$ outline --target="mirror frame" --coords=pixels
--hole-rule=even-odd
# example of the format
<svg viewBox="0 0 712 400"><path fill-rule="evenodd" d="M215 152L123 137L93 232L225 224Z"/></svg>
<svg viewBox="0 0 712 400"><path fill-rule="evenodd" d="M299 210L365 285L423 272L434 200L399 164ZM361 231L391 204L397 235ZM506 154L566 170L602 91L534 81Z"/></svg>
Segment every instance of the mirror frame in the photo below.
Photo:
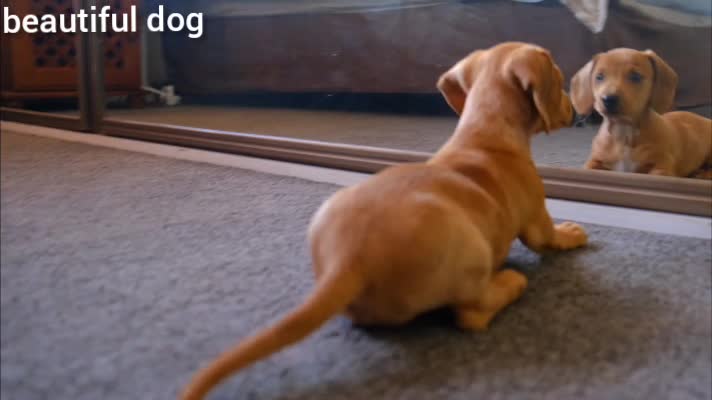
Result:
<svg viewBox="0 0 712 400"><path fill-rule="evenodd" d="M104 120L102 133L113 136L250 156L360 172L374 173L394 164L408 162L422 162L431 157L430 153L295 139L263 135L194 128L162 124L140 123L108 118ZM601 171L543 166L538 165L537 169L544 182L547 197L568 200L702 216L712 217L712 181Z"/></svg>

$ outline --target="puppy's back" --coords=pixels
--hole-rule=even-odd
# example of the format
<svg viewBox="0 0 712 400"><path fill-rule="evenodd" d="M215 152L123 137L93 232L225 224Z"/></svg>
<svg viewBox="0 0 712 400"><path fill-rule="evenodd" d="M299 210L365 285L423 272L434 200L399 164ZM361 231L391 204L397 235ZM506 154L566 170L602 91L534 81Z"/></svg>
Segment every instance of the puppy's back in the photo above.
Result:
<svg viewBox="0 0 712 400"><path fill-rule="evenodd" d="M689 175L706 163L712 162L712 120L690 112L682 111L675 111L664 114L663 118L668 124L672 135L680 137L678 142L682 144L679 171L683 176Z"/></svg>

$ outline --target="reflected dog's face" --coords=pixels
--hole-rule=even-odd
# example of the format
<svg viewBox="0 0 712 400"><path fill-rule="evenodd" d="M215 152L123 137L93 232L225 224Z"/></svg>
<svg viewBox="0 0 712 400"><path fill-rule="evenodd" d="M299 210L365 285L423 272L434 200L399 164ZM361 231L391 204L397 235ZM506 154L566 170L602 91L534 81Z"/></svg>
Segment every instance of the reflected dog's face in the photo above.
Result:
<svg viewBox="0 0 712 400"><path fill-rule="evenodd" d="M586 115L591 113L593 109L608 119L635 124L646 111L652 109L661 114L671 110L674 104L674 99L678 78L673 69L651 50L641 51L623 48L619 48L597 55L590 61L571 79L571 97L577 112Z"/></svg>

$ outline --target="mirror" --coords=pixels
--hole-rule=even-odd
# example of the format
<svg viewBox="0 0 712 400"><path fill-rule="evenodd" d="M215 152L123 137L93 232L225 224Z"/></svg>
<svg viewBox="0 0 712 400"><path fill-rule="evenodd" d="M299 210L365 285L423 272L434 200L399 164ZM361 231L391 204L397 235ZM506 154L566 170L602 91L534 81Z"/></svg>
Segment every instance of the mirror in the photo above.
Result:
<svg viewBox="0 0 712 400"><path fill-rule="evenodd" d="M72 2L45 0L8 2L7 8L3 3L3 15L5 23L2 36L2 97L1 106L26 111L57 114L67 116L66 120L77 124L68 124L79 126L79 71L77 34L71 33L59 33L51 34L40 32L27 32L22 29L22 20L29 15L41 15L46 13L56 15L73 13Z"/></svg>
<svg viewBox="0 0 712 400"><path fill-rule="evenodd" d="M711 7L708 1L625 0L586 7L574 1L470 1L388 0L308 1L204 0L163 2L146 0L141 5L144 18L159 14L164 20L175 14L185 18L183 30L156 32L145 28L132 40L107 39L106 56L114 69L131 68L135 75L139 64L142 85L133 84L134 91L108 97L107 119L130 121L259 134L410 151L435 152L451 134L458 120L435 88L438 77L469 52L505 41L528 41L548 48L565 76L565 84L597 54L618 47L652 50L676 71L678 78L674 107L710 117L710 63ZM581 169L590 157L593 139L602 122L601 115L592 115L582 125L535 137L532 141L532 156L538 165ZM187 16L202 12L200 31L196 19L190 26ZM138 3L128 0L113 2L129 7Z"/></svg>

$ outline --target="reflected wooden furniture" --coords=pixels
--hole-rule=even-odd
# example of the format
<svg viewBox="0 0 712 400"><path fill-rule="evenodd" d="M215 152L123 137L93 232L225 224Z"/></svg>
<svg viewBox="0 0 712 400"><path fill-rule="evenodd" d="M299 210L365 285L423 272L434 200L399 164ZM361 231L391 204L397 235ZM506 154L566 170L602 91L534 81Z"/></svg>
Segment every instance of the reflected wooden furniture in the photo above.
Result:
<svg viewBox="0 0 712 400"><path fill-rule="evenodd" d="M3 34L1 54L2 70L1 76L2 88L1 96L3 105L22 106L24 101L63 98L76 98L78 85L77 54L75 34L59 32L52 34L35 33L31 34L21 31L14 34ZM105 62L105 78L107 95L128 96L133 103L140 103L141 95L141 59L140 32L123 33L107 32L104 39ZM39 15L50 14L57 15L74 13L71 0L16 0L7 4L10 8L10 13L22 17L29 14ZM130 6L138 4L138 0L111 0L112 13L128 12Z"/></svg>

